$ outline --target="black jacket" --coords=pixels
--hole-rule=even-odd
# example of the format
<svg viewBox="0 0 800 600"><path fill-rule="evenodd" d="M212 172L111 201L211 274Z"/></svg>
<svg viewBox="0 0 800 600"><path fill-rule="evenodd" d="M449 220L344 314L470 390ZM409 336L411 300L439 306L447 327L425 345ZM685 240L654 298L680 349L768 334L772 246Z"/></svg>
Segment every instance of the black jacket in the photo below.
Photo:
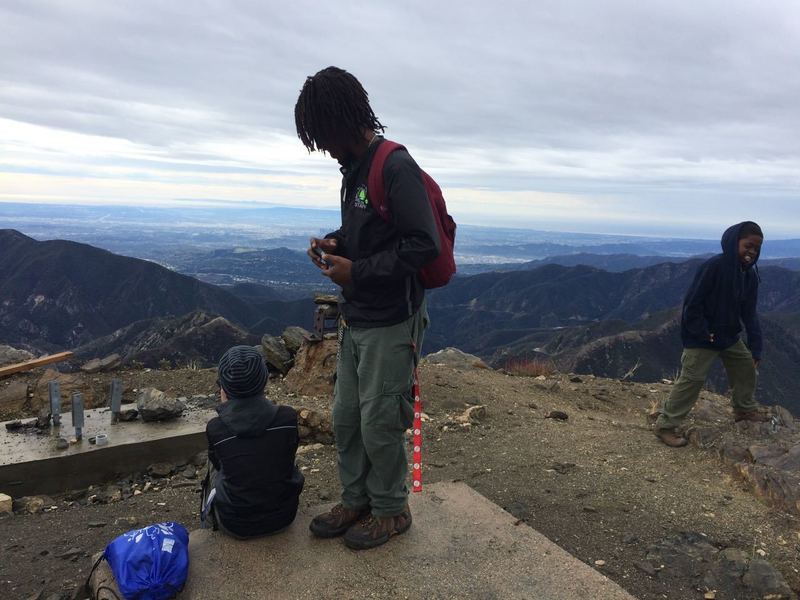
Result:
<svg viewBox="0 0 800 600"><path fill-rule="evenodd" d="M345 302L342 306L343 315L349 325L360 327L390 326L402 322L414 314L424 300L424 290L417 276L419 268L437 257L441 249L438 233L419 167L405 150L397 150L391 153L385 162L383 172L387 204L392 222L385 222L374 209L368 197L367 178L374 152L383 139L379 135L367 152L358 162L342 168L341 209L342 227L325 237L337 239L338 248L336 253L353 261L352 274L353 284L342 290Z"/></svg>
<svg viewBox="0 0 800 600"><path fill-rule="evenodd" d="M755 359L761 359L763 344L761 330L757 312L757 301L759 281L758 271L755 266L758 258L750 265L743 267L739 261L738 252L739 233L743 222L726 229L721 241L723 252L711 258L700 266L684 300L681 324L681 334L684 347L691 348L725 349L737 342L744 322L749 349ZM716 337L713 343L708 340L711 333Z"/></svg>
<svg viewBox="0 0 800 600"><path fill-rule="evenodd" d="M210 420L206 427L209 449L209 459L219 473L216 479L214 505L223 526L232 533L241 537L252 537L277 531L291 523L296 515L304 478L295 465L295 456L299 440L296 413L292 407L275 405L260 394L253 398L231 399L217 409L219 416Z"/></svg>

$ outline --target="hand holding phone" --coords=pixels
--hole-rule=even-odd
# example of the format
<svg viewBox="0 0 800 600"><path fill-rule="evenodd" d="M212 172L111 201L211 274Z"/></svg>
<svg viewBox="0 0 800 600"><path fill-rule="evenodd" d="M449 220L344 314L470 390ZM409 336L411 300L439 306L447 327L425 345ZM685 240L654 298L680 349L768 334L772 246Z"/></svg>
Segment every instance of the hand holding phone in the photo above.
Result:
<svg viewBox="0 0 800 600"><path fill-rule="evenodd" d="M334 254L337 247L337 243L335 239L320 239L311 237L309 247L307 250L307 254L314 263L320 268L326 268L330 267L330 262L323 257L328 254Z"/></svg>
<svg viewBox="0 0 800 600"><path fill-rule="evenodd" d="M318 258L321 263L326 266L330 266L329 265L328 261L325 260L325 252L324 252L317 246L313 246L311 249L312 251Z"/></svg>

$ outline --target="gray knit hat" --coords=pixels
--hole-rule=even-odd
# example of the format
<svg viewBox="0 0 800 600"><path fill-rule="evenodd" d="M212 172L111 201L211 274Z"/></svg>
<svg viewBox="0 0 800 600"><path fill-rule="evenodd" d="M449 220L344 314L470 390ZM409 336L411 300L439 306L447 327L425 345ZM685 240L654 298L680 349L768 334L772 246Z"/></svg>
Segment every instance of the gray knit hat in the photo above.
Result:
<svg viewBox="0 0 800 600"><path fill-rule="evenodd" d="M261 354L251 346L240 345L231 348L221 357L218 367L218 381L221 388L225 391L227 396L234 398L246 398L262 393L267 383L268 373L267 367Z"/></svg>

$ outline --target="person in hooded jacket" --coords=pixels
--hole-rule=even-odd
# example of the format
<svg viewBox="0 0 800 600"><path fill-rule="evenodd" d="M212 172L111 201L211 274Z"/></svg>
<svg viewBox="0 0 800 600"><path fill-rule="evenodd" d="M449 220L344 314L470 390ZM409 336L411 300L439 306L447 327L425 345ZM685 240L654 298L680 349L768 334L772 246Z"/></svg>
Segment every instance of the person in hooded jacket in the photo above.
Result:
<svg viewBox="0 0 800 600"><path fill-rule="evenodd" d="M681 321L681 333L683 348L680 374L656 421L656 435L666 445L674 447L685 446L689 441L676 430L696 402L708 373L717 357L721 359L729 380L735 420L764 421L768 418L753 397L756 384L756 370L761 359L763 346L761 330L757 313L757 299L760 278L756 267L764 237L761 229L755 222L747 221L730 227L724 232L721 242L723 252L711 258L700 266L685 297ZM747 344L739 338L743 323L747 334Z"/></svg>
<svg viewBox="0 0 800 600"><path fill-rule="evenodd" d="M219 361L218 370L221 404L217 409L218 415L210 420L206 428L208 444L209 474L203 496L201 519L231 536L242 539L275 533L289 526L295 518L305 479L294 462L299 441L297 414L293 407L273 404L264 394L268 373L262 355L251 346L236 346L229 349Z"/></svg>

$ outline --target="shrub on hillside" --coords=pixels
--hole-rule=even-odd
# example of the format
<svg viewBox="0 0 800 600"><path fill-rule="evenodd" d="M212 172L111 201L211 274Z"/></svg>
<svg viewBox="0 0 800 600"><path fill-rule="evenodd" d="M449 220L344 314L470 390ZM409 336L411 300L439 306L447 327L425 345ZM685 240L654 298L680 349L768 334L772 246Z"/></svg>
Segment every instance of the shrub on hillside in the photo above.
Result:
<svg viewBox="0 0 800 600"><path fill-rule="evenodd" d="M555 366L552 361L548 360L521 358L514 358L506 362L504 369L509 373L516 376L525 376L532 377L552 375L556 370Z"/></svg>

